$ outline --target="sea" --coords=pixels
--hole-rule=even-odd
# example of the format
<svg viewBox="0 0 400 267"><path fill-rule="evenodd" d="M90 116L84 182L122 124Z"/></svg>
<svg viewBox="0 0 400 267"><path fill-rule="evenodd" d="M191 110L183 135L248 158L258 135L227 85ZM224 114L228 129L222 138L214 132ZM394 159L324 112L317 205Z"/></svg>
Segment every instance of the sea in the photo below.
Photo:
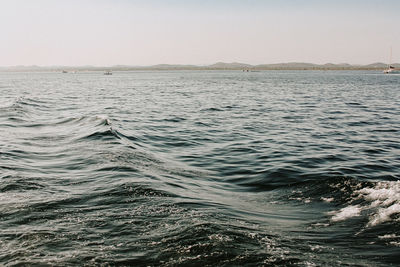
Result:
<svg viewBox="0 0 400 267"><path fill-rule="evenodd" d="M7 266L398 266L400 262L400 75L386 75L376 71L267 71L253 72L231 71L115 71L111 76L99 72L60 73L56 72L0 72L0 264Z"/></svg>

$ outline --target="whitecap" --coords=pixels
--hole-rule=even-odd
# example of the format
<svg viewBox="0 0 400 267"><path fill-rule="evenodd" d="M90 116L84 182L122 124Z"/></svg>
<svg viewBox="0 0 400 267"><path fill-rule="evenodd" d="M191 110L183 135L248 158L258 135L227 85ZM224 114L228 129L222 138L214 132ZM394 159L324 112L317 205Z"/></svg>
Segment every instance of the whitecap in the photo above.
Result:
<svg viewBox="0 0 400 267"><path fill-rule="evenodd" d="M355 217L360 215L362 209L357 205L355 206L351 206L345 207L341 209L339 211L335 211L328 213L331 215L333 215L334 216L330 219L335 222L338 221L342 221L350 218Z"/></svg>
<svg viewBox="0 0 400 267"><path fill-rule="evenodd" d="M397 203L385 208L380 208L376 214L371 217L369 223L368 221L368 226L375 226L377 225L391 220L391 217L392 215L400 213L400 204Z"/></svg>
<svg viewBox="0 0 400 267"><path fill-rule="evenodd" d="M334 201L334 198L328 198L322 197L321 199L322 201L330 203L330 202Z"/></svg>
<svg viewBox="0 0 400 267"><path fill-rule="evenodd" d="M372 227L387 222L395 220L394 216L400 213L400 181L394 182L378 182L372 187L367 187L356 190L353 192L350 205L339 210L327 213L332 216L331 220L335 222L338 221L342 221L356 216L360 216L361 211L365 211L365 213L368 217L367 227ZM351 202L360 200L364 200L362 204L355 205L351 205Z"/></svg>

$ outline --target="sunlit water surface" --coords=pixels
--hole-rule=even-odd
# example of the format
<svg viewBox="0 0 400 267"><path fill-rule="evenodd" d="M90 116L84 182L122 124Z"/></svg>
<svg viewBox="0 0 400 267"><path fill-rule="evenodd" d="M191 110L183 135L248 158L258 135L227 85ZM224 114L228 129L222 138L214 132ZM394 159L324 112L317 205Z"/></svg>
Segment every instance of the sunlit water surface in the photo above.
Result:
<svg viewBox="0 0 400 267"><path fill-rule="evenodd" d="M108 77L99 72L66 73L0 73L0 263L7 265L140 265L259 266L263 265L324 266L351 265L374 266L399 265L400 258L400 75L385 75L376 72L282 71L254 72L224 71L176 71L170 72L115 72Z"/></svg>

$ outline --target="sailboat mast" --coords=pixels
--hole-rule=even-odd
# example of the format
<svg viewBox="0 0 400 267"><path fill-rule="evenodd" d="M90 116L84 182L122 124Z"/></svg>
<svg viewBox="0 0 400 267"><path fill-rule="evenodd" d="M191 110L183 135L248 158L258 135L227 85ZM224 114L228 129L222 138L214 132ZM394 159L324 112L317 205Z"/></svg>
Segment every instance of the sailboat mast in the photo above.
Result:
<svg viewBox="0 0 400 267"><path fill-rule="evenodd" d="M393 66L392 65L392 45L390 48L390 56L389 61L388 68L383 71L386 74L393 73L397 73L400 71Z"/></svg>

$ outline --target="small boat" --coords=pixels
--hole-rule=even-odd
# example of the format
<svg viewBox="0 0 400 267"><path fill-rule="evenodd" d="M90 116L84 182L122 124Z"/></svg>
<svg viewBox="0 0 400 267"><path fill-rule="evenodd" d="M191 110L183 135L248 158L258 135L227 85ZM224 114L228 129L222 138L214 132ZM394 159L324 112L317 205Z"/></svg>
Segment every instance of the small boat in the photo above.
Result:
<svg viewBox="0 0 400 267"><path fill-rule="evenodd" d="M106 71L105 70L104 75L112 75L112 72L110 71Z"/></svg>
<svg viewBox="0 0 400 267"><path fill-rule="evenodd" d="M396 69L396 68L390 65L389 64L388 68L383 71L384 74L400 74L400 69Z"/></svg>
<svg viewBox="0 0 400 267"><path fill-rule="evenodd" d="M386 69L382 72L385 74L400 74L400 69L394 67L394 65L393 67L391 62L392 60L392 47L390 51L390 56L389 63L387 69Z"/></svg>
<svg viewBox="0 0 400 267"><path fill-rule="evenodd" d="M62 73L68 73L68 71L64 70L62 70Z"/></svg>

